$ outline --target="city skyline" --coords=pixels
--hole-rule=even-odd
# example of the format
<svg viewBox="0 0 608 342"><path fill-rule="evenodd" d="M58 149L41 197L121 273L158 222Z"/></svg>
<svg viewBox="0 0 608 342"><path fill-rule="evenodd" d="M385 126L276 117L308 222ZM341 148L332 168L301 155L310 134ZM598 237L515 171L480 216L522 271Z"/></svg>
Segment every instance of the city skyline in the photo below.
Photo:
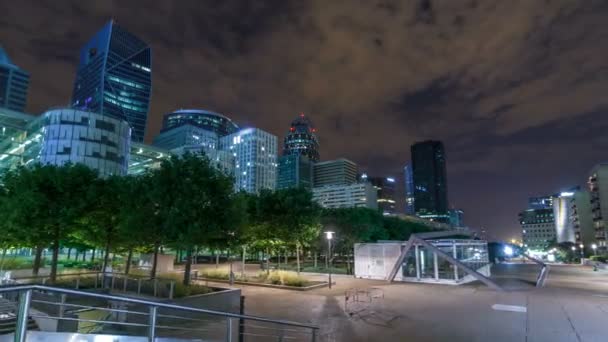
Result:
<svg viewBox="0 0 608 342"><path fill-rule="evenodd" d="M75 2L73 7L53 3L38 7L25 1L14 6L0 5L5 16L0 24L0 42L15 63L31 74L28 111L38 114L52 106L68 104L80 47L111 18L150 44L154 52L153 67L155 73L147 137L148 143L159 132L162 115L181 107L217 110L245 126L254 126L277 135L280 142L293 115L302 111L312 117L319 129L324 161L346 156L371 174L402 175L402 167L409 159L408 147L417 140L436 139L444 142L449 165L450 204L465 210L469 226L486 229L490 236L511 239L519 230L517 214L530 196L553 193L567 185L585 185L591 167L606 160L602 152L608 145L601 133L608 123L602 113L608 106L602 94L607 82L601 33L607 30L600 20L608 9L603 3L500 4L452 5L433 2L411 8L397 3L330 6L319 12L320 1L303 4L288 1L256 7L230 1L213 10L185 3L141 6L126 4L121 8ZM446 58L445 51L458 48L459 58ZM515 22L508 34L495 27ZM37 7L38 16L29 15L27 7ZM391 24L399 20L410 23L405 28ZM370 22L368 28L358 25L364 18ZM348 19L341 20L337 13L347 13ZM130 13L136 9L142 13L135 18ZM423 41L413 38L425 35L430 38ZM61 13L53 7L67 7ZM53 26L45 21L53 16ZM181 20L183 16L200 20ZM281 18L290 18L287 26ZM396 43L395 37L407 37ZM403 198L401 186L398 197Z"/></svg>

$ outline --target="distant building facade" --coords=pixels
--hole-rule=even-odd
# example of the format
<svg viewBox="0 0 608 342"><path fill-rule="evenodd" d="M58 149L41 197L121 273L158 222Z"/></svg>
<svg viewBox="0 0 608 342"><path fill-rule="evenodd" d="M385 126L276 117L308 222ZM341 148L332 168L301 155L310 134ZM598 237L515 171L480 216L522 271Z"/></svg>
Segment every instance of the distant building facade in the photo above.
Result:
<svg viewBox="0 0 608 342"><path fill-rule="evenodd" d="M574 225L572 218L572 210L571 199L575 193L574 191L568 191L566 192L562 192L553 197L552 202L555 232L556 236L556 242L559 243L569 242L574 243L576 242Z"/></svg>
<svg viewBox="0 0 608 342"><path fill-rule="evenodd" d="M247 128L234 133L220 138L220 149L232 153L235 159L234 178L235 176L235 191L243 190L252 193L257 193L263 189L275 190L277 183L277 138L276 136L257 128Z"/></svg>
<svg viewBox="0 0 608 342"><path fill-rule="evenodd" d="M396 206L396 199L395 194L396 188L395 179L391 177L366 177L367 181L377 190L377 195L378 209L385 215L394 215L397 213Z"/></svg>
<svg viewBox="0 0 608 342"><path fill-rule="evenodd" d="M197 109L181 109L164 115L161 133L185 125L190 125L215 133L220 137L235 133L239 130L239 126L229 118L219 113L207 110Z"/></svg>
<svg viewBox="0 0 608 342"><path fill-rule="evenodd" d="M300 187L311 189L313 186L313 164L305 155L293 154L285 155L278 158L277 185L277 189L295 188Z"/></svg>
<svg viewBox="0 0 608 342"><path fill-rule="evenodd" d="M525 246L531 249L545 249L557 238L556 234L553 208L547 208L543 209L527 209L519 214L519 220L522 230L522 240Z"/></svg>
<svg viewBox="0 0 608 342"><path fill-rule="evenodd" d="M599 164L592 169L588 180L588 184L590 195L590 203L593 223L594 225L595 237L599 248L604 250L608 248L607 244L608 232L608 164Z"/></svg>
<svg viewBox="0 0 608 342"><path fill-rule="evenodd" d="M200 127L189 124L185 124L166 130L160 132L154 139L153 145L156 146L167 149L173 149L185 146L203 146L206 148L216 150L219 148L219 137L217 133Z"/></svg>
<svg viewBox="0 0 608 342"><path fill-rule="evenodd" d="M78 163L83 164L95 170L103 177L114 175L127 175L131 138L131 129L127 121L118 118L102 115L97 113L65 108L47 111L44 115L43 142L40 155L40 162L44 164L63 165L67 163Z"/></svg>
<svg viewBox="0 0 608 342"><path fill-rule="evenodd" d="M319 155L319 143L316 134L316 130L309 118L302 114L291 123L289 131L284 139L283 156L292 155L302 155L307 157L311 162L318 162L320 158Z"/></svg>
<svg viewBox="0 0 608 342"><path fill-rule="evenodd" d="M464 222L464 211L460 209L450 209L449 212L449 218L450 216L449 223L451 227L453 227L457 228L461 227L465 227Z"/></svg>
<svg viewBox="0 0 608 342"><path fill-rule="evenodd" d="M29 73L15 65L0 45L0 107L4 107L14 111L23 112L26 106L29 83Z"/></svg>
<svg viewBox="0 0 608 342"><path fill-rule="evenodd" d="M315 163L313 169L313 179L314 187L321 187L329 185L349 185L357 182L357 177L358 169L357 164L347 159L342 158L340 159L332 160L323 162Z"/></svg>
<svg viewBox="0 0 608 342"><path fill-rule="evenodd" d="M405 196L405 215L415 215L415 187L413 177L413 172L411 164L409 164L404 167L404 174Z"/></svg>
<svg viewBox="0 0 608 342"><path fill-rule="evenodd" d="M591 199L589 191L582 191L577 191L569 198L570 212L570 217L571 224L574 230L575 238L576 245L582 244L588 248L596 242L591 207Z"/></svg>
<svg viewBox="0 0 608 342"><path fill-rule="evenodd" d="M449 222L447 190L447 184L446 161L444 146L442 142L429 140L429 141L418 142L411 146L411 152L413 176L413 181L415 185L414 194L416 215L422 218L445 223Z"/></svg>
<svg viewBox="0 0 608 342"><path fill-rule="evenodd" d="M77 108L102 114L126 121L132 126L132 140L141 143L144 139L151 92L151 51L148 44L122 28L111 20L86 43L80 52L80 58L73 90L72 105Z"/></svg>
<svg viewBox="0 0 608 342"><path fill-rule="evenodd" d="M313 200L317 202L321 206L325 208L346 208L363 207L373 209L377 209L377 191L369 182L363 182L346 185L329 185L321 187L317 187L313 188Z"/></svg>
<svg viewBox="0 0 608 342"><path fill-rule="evenodd" d="M529 198L528 204L528 208L531 209L546 209L553 208L553 201L555 197L556 196L548 195L547 196L533 197Z"/></svg>

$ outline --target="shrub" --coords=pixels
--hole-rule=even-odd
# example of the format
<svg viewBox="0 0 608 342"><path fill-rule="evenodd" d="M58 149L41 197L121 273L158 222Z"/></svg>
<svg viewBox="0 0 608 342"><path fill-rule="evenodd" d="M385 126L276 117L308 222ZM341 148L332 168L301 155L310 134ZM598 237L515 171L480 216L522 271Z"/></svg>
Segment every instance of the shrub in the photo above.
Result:
<svg viewBox="0 0 608 342"><path fill-rule="evenodd" d="M190 296L204 294L209 293L214 291L210 288L205 286L193 284L186 286L180 282L176 282L174 289L174 297L177 298Z"/></svg>
<svg viewBox="0 0 608 342"><path fill-rule="evenodd" d="M10 270L27 269L32 267L32 261L30 260L25 259L21 258L6 258L3 263L2 265L2 269L6 270Z"/></svg>
<svg viewBox="0 0 608 342"><path fill-rule="evenodd" d="M282 285L300 287L306 286L307 280L294 272L284 271L278 270L280 271L273 271L268 274L261 272L258 274L258 278L260 281L276 285Z"/></svg>
<svg viewBox="0 0 608 342"><path fill-rule="evenodd" d="M201 273L201 276L204 278L214 279L227 280L230 278L229 273L228 271L222 270L206 270Z"/></svg>
<svg viewBox="0 0 608 342"><path fill-rule="evenodd" d="M600 255L595 255L590 257L591 260L594 261L605 263L607 262L608 258L608 256Z"/></svg>

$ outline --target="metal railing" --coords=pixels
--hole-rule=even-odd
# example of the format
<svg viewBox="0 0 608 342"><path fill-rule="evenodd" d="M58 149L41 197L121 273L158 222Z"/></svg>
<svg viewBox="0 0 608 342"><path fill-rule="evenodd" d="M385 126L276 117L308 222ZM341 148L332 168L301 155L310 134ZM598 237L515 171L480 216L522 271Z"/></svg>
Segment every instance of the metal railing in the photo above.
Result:
<svg viewBox="0 0 608 342"><path fill-rule="evenodd" d="M294 322L177 305L127 297L38 285L22 285L0 288L0 297L18 302L14 314L16 318L15 341L25 342L28 332L28 320L43 321L53 321L57 323L55 329L37 333L71 333L78 334L94 332L99 335L117 335L147 337L149 342L164 338L200 339L218 341L317 341L318 327L311 325ZM83 312L101 312L100 317L81 316ZM62 327L58 322L67 322Z"/></svg>

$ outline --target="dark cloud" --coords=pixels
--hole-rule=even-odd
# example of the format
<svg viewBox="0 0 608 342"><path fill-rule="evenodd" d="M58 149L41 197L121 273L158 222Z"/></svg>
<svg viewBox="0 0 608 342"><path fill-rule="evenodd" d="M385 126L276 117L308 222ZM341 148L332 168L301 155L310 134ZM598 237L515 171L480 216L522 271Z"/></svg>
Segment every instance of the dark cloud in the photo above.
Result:
<svg viewBox="0 0 608 342"><path fill-rule="evenodd" d="M399 175L409 156L409 144L419 139L435 138L446 141L451 204L465 209L468 224L481 226L504 238L516 232L516 212L525 205L527 195L553 192L572 183L582 184L588 168L605 158L606 139L602 136L608 121L603 114L608 106L605 90L608 86L608 27L605 23L608 3L600 0L510 1L413 1L285 0L251 1L230 0L152 1L25 1L0 3L0 42L15 61L32 73L29 110L39 113L50 106L68 103L80 46L110 18L150 43L153 51L153 95L147 140L158 132L163 114L177 108L198 107L220 110L244 125L254 125L281 136L295 115L303 111L313 118L319 130L323 158L348 157L358 162L371 173Z"/></svg>

